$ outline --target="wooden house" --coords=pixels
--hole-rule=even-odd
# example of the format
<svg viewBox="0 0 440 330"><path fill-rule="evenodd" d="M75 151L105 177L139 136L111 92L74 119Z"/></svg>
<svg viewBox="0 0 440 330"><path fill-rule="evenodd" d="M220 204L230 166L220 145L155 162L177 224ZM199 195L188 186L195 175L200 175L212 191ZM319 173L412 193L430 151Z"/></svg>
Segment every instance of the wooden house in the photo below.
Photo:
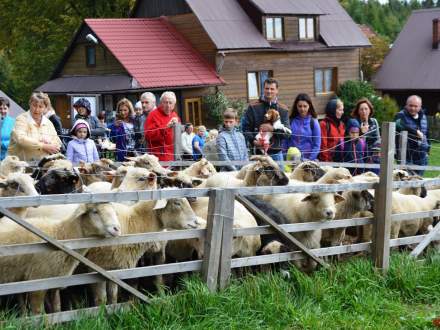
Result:
<svg viewBox="0 0 440 330"><path fill-rule="evenodd" d="M376 89L395 98L398 103L402 108L405 105L407 97L414 94L421 96L423 103L423 107L427 110L429 115L433 115L440 111L440 8L428 9L414 11L395 41L391 50L385 59L381 67L373 79Z"/></svg>
<svg viewBox="0 0 440 330"><path fill-rule="evenodd" d="M162 91L169 88L178 92L180 115L183 121L209 124L209 114L202 110L202 97L220 90L230 99L242 99L248 102L258 99L262 92L262 84L265 78L274 76L280 83L280 101L290 106L298 93L305 92L312 96L318 112L323 113L326 102L333 96L339 83L349 80L356 80L360 78L359 48L370 46L369 41L336 0L175 0L137 0L130 20L143 20L144 24L160 21L197 59L199 69L205 70L196 83L181 85L185 80L178 70L182 62L188 66L188 70L195 72L192 61L166 62L165 68L159 66L164 55L181 54L172 47L162 53L151 44L153 38L142 41L139 32L137 42L119 50L122 41L133 39L134 32L122 26L114 29L96 27L96 22L115 21L119 20L86 20L50 81L39 88L57 96L57 112L66 111L77 91L68 91L60 84L63 79L69 79L72 85L86 86L85 80L90 81L90 94L99 94L98 107L109 109L113 107L116 98L127 94L135 99L142 90ZM174 79L165 86L158 84L163 78L155 80L157 70ZM141 82L130 66L134 62L139 72L151 72ZM95 48L96 62L87 60L93 53L90 47ZM98 40L98 46L92 43L89 33ZM119 90L111 83L117 80ZM138 58L145 51L148 55ZM103 92L103 86L109 87Z"/></svg>

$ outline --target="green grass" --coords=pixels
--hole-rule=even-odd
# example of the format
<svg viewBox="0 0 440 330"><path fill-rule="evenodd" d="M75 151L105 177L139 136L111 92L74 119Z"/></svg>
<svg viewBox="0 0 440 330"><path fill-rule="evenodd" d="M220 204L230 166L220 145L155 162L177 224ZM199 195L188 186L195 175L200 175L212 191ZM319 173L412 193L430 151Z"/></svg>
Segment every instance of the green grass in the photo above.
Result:
<svg viewBox="0 0 440 330"><path fill-rule="evenodd" d="M130 310L109 316L102 315L57 327L56 329L209 329L383 329L433 329L432 320L440 315L440 255L433 255L422 262L417 262L404 255L392 255L391 268L387 275L383 276L373 270L371 263L367 260L358 258L327 271L322 269L310 276L303 274L294 269L290 269L291 279L284 279L278 272L247 276L241 280L234 280L226 290L215 294L210 293L202 282L196 276L183 280L183 289L175 294L163 293L150 305L138 305ZM6 329L25 329L28 327L10 321Z"/></svg>
<svg viewBox="0 0 440 330"><path fill-rule="evenodd" d="M430 153L429 158L429 165L434 166L440 166L440 143L436 142L433 142L432 144ZM424 177L431 178L436 177L440 175L440 171L426 171L424 175Z"/></svg>

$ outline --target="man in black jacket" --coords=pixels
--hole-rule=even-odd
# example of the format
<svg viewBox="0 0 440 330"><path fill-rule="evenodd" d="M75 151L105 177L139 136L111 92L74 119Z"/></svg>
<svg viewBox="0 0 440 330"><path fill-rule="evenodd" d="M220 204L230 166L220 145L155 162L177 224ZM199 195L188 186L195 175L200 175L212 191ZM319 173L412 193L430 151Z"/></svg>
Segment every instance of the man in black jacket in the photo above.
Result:
<svg viewBox="0 0 440 330"><path fill-rule="evenodd" d="M270 123L265 123L265 118L264 116L269 109L274 109L278 111L280 115L281 122L285 127L289 128L288 110L286 105L278 103L278 81L272 78L267 78L264 83L264 94L262 98L256 102L250 105L244 115L242 122L242 129L246 139L251 148L255 147L254 154L262 154L263 145L258 140L254 139L260 130L274 133L270 142L270 147L267 152L275 161L283 161L282 146L282 141L289 138L290 134L280 129L274 129Z"/></svg>

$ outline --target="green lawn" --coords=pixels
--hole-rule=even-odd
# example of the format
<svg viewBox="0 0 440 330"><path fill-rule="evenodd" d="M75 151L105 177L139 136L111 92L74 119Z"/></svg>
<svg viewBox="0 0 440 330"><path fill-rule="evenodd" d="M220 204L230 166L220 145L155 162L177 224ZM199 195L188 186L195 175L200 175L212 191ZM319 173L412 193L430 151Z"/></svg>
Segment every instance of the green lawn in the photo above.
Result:
<svg viewBox="0 0 440 330"><path fill-rule="evenodd" d="M390 270L386 277L374 272L370 262L362 258L356 258L329 271L321 270L310 276L301 273L293 268L290 269L290 279L283 278L278 272L255 275L249 275L242 280L236 280L225 290L216 294L211 294L196 276L183 281L183 289L174 295L165 293L155 298L151 306L139 305L129 311L109 316L102 315L57 327L56 329L198 329L382 329L433 329L433 319L440 317L440 256L433 254L423 262L417 262L405 255L393 255ZM35 329L39 327L29 327L11 322L5 329Z"/></svg>
<svg viewBox="0 0 440 330"><path fill-rule="evenodd" d="M436 142L432 144L431 151L429 157L429 165L434 166L440 166L440 143ZM424 176L427 177L436 177L440 175L440 171L426 171Z"/></svg>

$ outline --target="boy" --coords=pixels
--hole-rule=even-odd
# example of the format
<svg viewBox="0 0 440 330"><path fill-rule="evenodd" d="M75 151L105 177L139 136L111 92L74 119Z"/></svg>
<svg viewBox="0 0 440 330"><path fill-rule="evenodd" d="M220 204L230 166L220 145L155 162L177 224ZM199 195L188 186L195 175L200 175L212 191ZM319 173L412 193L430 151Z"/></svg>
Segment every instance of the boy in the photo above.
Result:
<svg viewBox="0 0 440 330"><path fill-rule="evenodd" d="M366 143L364 138L360 136L360 126L359 122L355 119L350 119L347 124L347 129L349 136L344 145L344 162L351 163L357 163L361 164L365 163L366 153ZM351 168L350 171L353 176L358 175L364 172L364 169L360 168Z"/></svg>
<svg viewBox="0 0 440 330"><path fill-rule="evenodd" d="M248 152L244 136L236 127L237 121L237 115L235 110L231 108L227 108L223 114L223 126L218 136L216 141L218 157L220 161L248 161ZM238 170L242 167L231 165L222 166L224 171L234 171Z"/></svg>

